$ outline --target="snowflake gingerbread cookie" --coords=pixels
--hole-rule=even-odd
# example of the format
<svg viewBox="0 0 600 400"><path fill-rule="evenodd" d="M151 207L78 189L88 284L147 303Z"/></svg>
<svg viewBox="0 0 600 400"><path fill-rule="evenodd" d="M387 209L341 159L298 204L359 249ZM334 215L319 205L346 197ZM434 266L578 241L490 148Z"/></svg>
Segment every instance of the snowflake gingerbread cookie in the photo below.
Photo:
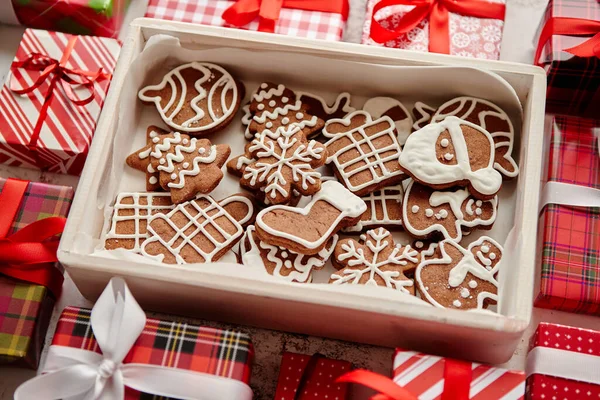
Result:
<svg viewBox="0 0 600 400"><path fill-rule="evenodd" d="M383 228L378 228L368 231L360 237L360 242L353 239L344 239L339 241L335 248L333 258L333 265L340 270L332 274L329 283L334 284L361 284L387 287L414 295L415 289L413 281L404 275L405 271L416 268L419 262L419 253L409 245L396 245L390 232Z"/></svg>

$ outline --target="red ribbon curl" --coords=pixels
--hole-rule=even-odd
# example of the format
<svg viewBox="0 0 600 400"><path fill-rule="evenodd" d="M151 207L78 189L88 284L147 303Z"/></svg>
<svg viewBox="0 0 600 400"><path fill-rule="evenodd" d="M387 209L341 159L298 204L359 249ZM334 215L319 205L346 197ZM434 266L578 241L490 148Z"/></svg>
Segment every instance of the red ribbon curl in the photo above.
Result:
<svg viewBox="0 0 600 400"><path fill-rule="evenodd" d="M505 8L504 4L478 0L382 0L374 6L371 18L371 25L370 36L376 43L384 43L397 38L401 35L412 30L424 20L429 18L429 51L439 53L450 54L449 12L472 17L504 20ZM415 7L403 16L395 29L389 29L382 26L375 18L376 13L383 8L396 5L407 5Z"/></svg>
<svg viewBox="0 0 600 400"><path fill-rule="evenodd" d="M27 282L44 286L58 299L62 288L63 276L54 264L57 260L58 241L53 241L48 242L45 240L63 232L66 221L65 217L52 217L34 222L19 230L12 235L7 236L26 190L28 182L14 179L8 179L0 193L0 207L2 211L0 215L0 274Z"/></svg>
<svg viewBox="0 0 600 400"><path fill-rule="evenodd" d="M574 18L560 17L552 17L547 20L540 35L534 61L537 65L541 65L540 57L545 44L550 40L553 35L584 36L592 36L591 38L576 46L563 50L576 56L585 58L594 56L600 58L600 21Z"/></svg>

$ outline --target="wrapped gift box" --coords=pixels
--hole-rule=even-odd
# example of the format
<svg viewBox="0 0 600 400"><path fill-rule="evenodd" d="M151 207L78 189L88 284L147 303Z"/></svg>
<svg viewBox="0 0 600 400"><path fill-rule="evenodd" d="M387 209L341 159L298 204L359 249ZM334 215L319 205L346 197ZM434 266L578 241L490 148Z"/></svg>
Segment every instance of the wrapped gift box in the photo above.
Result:
<svg viewBox="0 0 600 400"><path fill-rule="evenodd" d="M9 363L36 369L53 307L55 302L55 298L46 287L17 280L3 275L0 268L0 363ZM33 182L28 184L9 231L7 237L34 222L53 216L67 217L74 192L72 188L68 187ZM0 197L7 181L0 178ZM58 236L50 240L59 241ZM2 266L2 257L0 257L0 266ZM6 206L2 206L2 210L6 210Z"/></svg>
<svg viewBox="0 0 600 400"><path fill-rule="evenodd" d="M498 59L500 54L500 47L504 23L504 16L500 19L486 18L480 18L450 12L448 18L448 33L439 32L438 35L447 35L449 40L449 50L448 54L486 59ZM381 0L368 0L365 23L363 27L362 43L371 45L418 51L430 51L430 26L428 17L424 18L410 31L400 34L395 38L379 43L372 35L373 12L376 6ZM391 30L397 29L404 16L413 9L414 5L409 5L404 1L398 1L396 5L387 6L376 12L374 20L382 27ZM494 0L493 3L504 4L504 0Z"/></svg>
<svg viewBox="0 0 600 400"><path fill-rule="evenodd" d="M43 169L53 172L77 175L81 172L104 101L121 46L117 40L87 36L78 36L38 30L26 29L13 64L0 93L0 162L9 165ZM42 74L43 68L53 68L47 76Z"/></svg>
<svg viewBox="0 0 600 400"><path fill-rule="evenodd" d="M600 332L584 329L546 323L540 323L531 341L527 362L527 398L531 400L538 400L558 398L579 399L593 399L600 398Z"/></svg>
<svg viewBox="0 0 600 400"><path fill-rule="evenodd" d="M592 39L593 33L575 35L577 28L571 26L567 29L572 35L553 34L561 31L558 26L552 29L551 25L561 18L575 18L595 25L598 33L600 33L600 3L596 0L550 0L539 29L537 43L538 51L533 62L547 70L548 79L546 107L547 111L558 114L573 115L597 119L600 106L600 50L596 49L594 55L579 57L567 51ZM548 40L542 40L542 33L547 25ZM574 21L565 21L569 24L574 24Z"/></svg>
<svg viewBox="0 0 600 400"><path fill-rule="evenodd" d="M317 398L322 399L346 399L347 393L347 384L341 383L335 383L337 378L351 370L352 364L346 361L330 359L317 354L312 356L287 352L285 352L282 358L275 397L275 399L282 400L304 400ZM302 393L299 397L295 396L299 388Z"/></svg>
<svg viewBox="0 0 600 400"><path fill-rule="evenodd" d="M269 13L277 16L274 26L261 26L257 8L254 19L238 27L243 29L272 31L279 34L317 39L340 41L343 35L349 8L348 0L330 0L319 2L308 2L284 0L280 10L274 10ZM253 3L245 0L149 0L149 5L145 17L218 26L234 27L223 19L223 13L234 5L244 7L246 3Z"/></svg>
<svg viewBox="0 0 600 400"><path fill-rule="evenodd" d="M543 208L540 216L541 252L541 276L535 306L560 310L598 315L600 311L600 208L572 206L563 204L548 204ZM562 189L563 197L575 202L580 201L574 189L578 187L600 189L600 158L598 144L600 133L600 122L570 117L554 117L551 127L546 178L547 182L556 182L574 185Z"/></svg>

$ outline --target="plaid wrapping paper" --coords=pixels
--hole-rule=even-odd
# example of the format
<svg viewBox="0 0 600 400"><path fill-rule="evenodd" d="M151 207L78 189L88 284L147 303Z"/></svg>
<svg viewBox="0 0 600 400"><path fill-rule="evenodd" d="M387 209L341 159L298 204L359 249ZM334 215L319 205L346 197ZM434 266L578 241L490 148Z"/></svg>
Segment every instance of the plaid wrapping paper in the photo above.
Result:
<svg viewBox="0 0 600 400"><path fill-rule="evenodd" d="M535 306L574 312L600 315L600 209L549 204L543 210L540 217L540 231L542 236L541 273L540 290L535 301ZM600 121L596 121L569 117L555 117L552 125L547 180L585 186L600 189L600 160L597 137L600 133Z"/></svg>
<svg viewBox="0 0 600 400"><path fill-rule="evenodd" d="M32 368L37 368L39 357L55 300L45 287L27 283L23 283L0 275L0 363L15 363ZM74 192L72 188L41 183L29 183L28 187L11 228L9 235L31 223L52 216L67 217ZM0 193L6 181L0 178Z"/></svg>
<svg viewBox="0 0 600 400"><path fill-rule="evenodd" d="M245 334L238 332L158 320L148 318L144 330L122 363L138 363L177 368L216 375L249 383L254 352L250 337ZM99 348L92 332L90 318L92 310L67 306L63 311L59 320L52 344L99 352ZM125 400L142 399L157 399L162 397L141 393L126 387Z"/></svg>
<svg viewBox="0 0 600 400"><path fill-rule="evenodd" d="M341 14L286 8L282 8L275 29L275 33L292 36L338 41L342 39L346 21ZM228 26L221 17L224 11L236 2L232 0L149 0L149 4L145 17L154 18L216 26ZM257 19L242 28L254 31L258 30L258 21Z"/></svg>
<svg viewBox="0 0 600 400"><path fill-rule="evenodd" d="M538 63L547 71L547 94L546 107L548 112L559 114L573 115L591 118L600 118L597 113L600 108L600 59L596 57L583 58L572 55L564 50L578 45L590 39L592 36L578 36L554 35L544 46L540 60L533 60ZM548 19L554 17L563 17L595 20L600 20L600 2L596 0L550 0L540 26L540 31Z"/></svg>
<svg viewBox="0 0 600 400"><path fill-rule="evenodd" d="M30 93L22 95L15 94L9 87L9 80L13 77L20 86L28 86L37 80L40 72L18 69L7 75L7 80L0 93L0 163L16 166L47 169L52 172L77 175L81 173L110 82L108 78L94 83L94 98L88 105L75 105L68 99L62 86L58 84L54 89L46 117L41 128L41 132L34 149L30 148L30 142L49 88L50 77ZM77 41L66 64L67 68L80 69L95 72L101 68L104 73L112 74L121 46L117 40L87 36L79 36ZM23 60L33 53L41 53L56 60L60 60L72 35L30 29L26 29L14 60ZM81 99L87 95L78 93Z"/></svg>

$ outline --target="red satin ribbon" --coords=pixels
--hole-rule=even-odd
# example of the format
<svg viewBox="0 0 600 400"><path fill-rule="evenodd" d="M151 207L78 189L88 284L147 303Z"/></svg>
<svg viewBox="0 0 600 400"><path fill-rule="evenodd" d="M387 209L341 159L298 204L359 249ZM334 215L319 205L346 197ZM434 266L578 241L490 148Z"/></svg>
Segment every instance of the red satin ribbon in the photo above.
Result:
<svg viewBox="0 0 600 400"><path fill-rule="evenodd" d="M8 179L0 193L0 207L2 211L0 215L0 275L5 275L13 278L47 287L55 297L59 297L64 277L54 264L57 260L58 241L46 242L45 240L63 232L66 219L59 217L52 217L37 221L26 226L10 236L7 236L26 190L28 182L14 179Z"/></svg>
<svg viewBox="0 0 600 400"><path fill-rule="evenodd" d="M410 31L425 19L429 18L429 52L449 54L450 50L449 21L449 12L472 17L496 19L504 19L505 9L504 4L478 0L382 0L373 7L370 36L376 43L383 43L397 38L401 35ZM376 13L383 8L397 5L407 5L415 7L402 17L398 26L392 30L385 28L375 18Z"/></svg>
<svg viewBox="0 0 600 400"><path fill-rule="evenodd" d="M541 32L534 60L536 64L540 65L540 58L543 48L548 41L554 35L583 36L593 36L581 44L564 50L576 56L585 58L594 56L600 58L600 21L573 18L559 17L552 17L547 20Z"/></svg>
<svg viewBox="0 0 600 400"><path fill-rule="evenodd" d="M378 392L378 394L371 397L371 400L417 400L418 397L405 388L400 386L390 378L367 370L354 370L339 377L335 382L356 383L368 387ZM470 400L470 386L472 379L472 364L468 362L451 359L444 359L444 385L441 400Z"/></svg>
<svg viewBox="0 0 600 400"><path fill-rule="evenodd" d="M282 7L287 8L330 13L337 13L342 15L344 20L348 18L349 7L348 0L239 0L222 13L222 17L228 24L240 27L246 25L258 17L259 19L258 31L273 33Z"/></svg>
<svg viewBox="0 0 600 400"><path fill-rule="evenodd" d="M67 68L66 64L79 37L75 36L70 38L60 61L40 53L30 53L26 59L12 62L11 70L22 69L41 72L35 82L28 86L20 87L16 86L14 74L11 78L9 86L13 92L20 95L29 93L40 87L45 80L50 79L49 84L39 116L28 145L29 149L37 156L37 145L43 124L46 119L56 86L60 83L68 99L76 105L82 106L90 103L94 97L94 83L99 80L110 79L111 74L103 73L101 68L96 72ZM88 90L89 95L82 99L78 98L74 91L72 86L83 87Z"/></svg>

